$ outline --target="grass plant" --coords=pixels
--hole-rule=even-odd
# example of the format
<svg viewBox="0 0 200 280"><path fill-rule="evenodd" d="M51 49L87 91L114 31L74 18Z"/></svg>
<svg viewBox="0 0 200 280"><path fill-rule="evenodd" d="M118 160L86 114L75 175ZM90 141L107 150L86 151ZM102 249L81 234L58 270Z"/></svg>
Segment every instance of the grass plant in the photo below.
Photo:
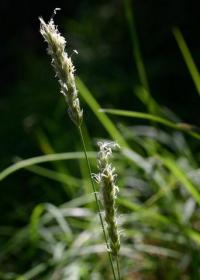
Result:
<svg viewBox="0 0 200 280"><path fill-rule="evenodd" d="M60 34L57 28L54 23L53 18L46 24L42 18L40 18L41 25L40 30L41 33L48 45L48 53L52 59L52 64L59 81L61 88L61 92L64 96L68 105L68 112L70 117L76 126L79 132L87 165L90 179L100 220L108 254L112 270L113 275L113 279L116 280L116 276L113 262L113 258L110 252L110 248L108 243L108 239L104 225L99 202L97 195L97 191L94 183L92 177L92 173L90 163L88 158L87 153L84 137L82 129L83 113L82 109L80 108L80 104L74 76L75 69L71 59L65 51L66 43L65 39ZM118 271L118 279L120 280L119 265L117 265ZM110 235L110 231L108 229L108 236ZM55 9L54 14L57 13ZM118 254L113 254L116 256Z"/></svg>
<svg viewBox="0 0 200 280"><path fill-rule="evenodd" d="M83 148L81 151L61 153L54 153L50 137L40 133L39 145L43 147L44 155L27 159L17 159L12 165L0 172L1 186L15 176L26 173L26 186L36 180L41 189L47 183L45 190L50 189L54 197L60 191L59 186L64 184L68 195L67 201L61 204L40 201L32 208L29 222L20 226L7 224L0 227L1 246L0 257L0 279L7 280L82 280L86 279L97 280L106 279L141 280L155 280L159 279L168 280L200 280L200 224L200 205L199 133L198 128L181 120L176 122L166 117L162 107L153 99L149 87L138 38L134 24L130 1L124 0L126 13L133 45L133 51L139 78L138 88L143 89L134 93L146 106L147 113L133 110L103 109L93 93L80 78L73 77L75 70L70 57L65 53L65 40L58 32L52 19L47 24L41 19L42 33L49 45L48 51L53 59L52 63L60 82L61 92L67 102L68 112L80 136ZM83 106L88 108L107 137L117 142L121 146L120 153L112 153L118 175L116 188L115 173L110 162L111 147L100 143L100 150L97 175L95 176L100 185L103 209L100 203L95 183L91 176L94 167L93 162L98 156L96 151L86 151L87 139L83 134L83 113L79 100L79 93ZM198 72L186 43L179 29L174 29L174 35L198 92ZM89 175L81 177L82 169L78 162L84 158ZM102 240L102 228L111 265L111 270ZM84 187L91 179L92 193L88 193ZM20 217L28 209L21 207L16 212ZM67 168L68 172L64 173L65 165L77 167L75 172ZM121 235L119 240L117 221L119 222ZM94 135L89 131L87 137L93 139ZM118 185L120 190L120 197L116 198ZM104 209L106 222L104 227L103 207ZM47 135L52 135L46 126ZM95 196L96 208L92 205ZM63 163L59 167L56 163ZM134 51L135 41L137 45ZM34 181L28 181L29 177Z"/></svg>

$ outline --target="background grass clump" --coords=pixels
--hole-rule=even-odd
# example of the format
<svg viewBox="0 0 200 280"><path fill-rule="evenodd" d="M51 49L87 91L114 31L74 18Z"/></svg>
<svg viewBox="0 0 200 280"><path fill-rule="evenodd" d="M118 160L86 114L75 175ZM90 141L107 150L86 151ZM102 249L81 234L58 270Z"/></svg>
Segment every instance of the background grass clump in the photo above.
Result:
<svg viewBox="0 0 200 280"><path fill-rule="evenodd" d="M102 1L98 3L87 1L77 1L61 5L62 11L55 17L71 46L71 54L75 48L80 54L72 56L79 76L76 81L87 126L83 128L92 168L96 173L96 139L114 139L121 145L121 152L114 155L113 159L118 175L118 184L120 191L117 202L121 235L120 264L122 279L184 279L200 279L200 244L199 221L200 215L199 124L199 95L200 81L198 69L199 45L197 34L197 10L185 1L175 1L171 4L164 6L159 3L153 5L125 0L123 1ZM19 280L38 279L112 279L112 275L106 254L100 226L79 137L73 125L67 117L66 106L62 98L57 94L59 90L44 50L43 42L39 34L38 16L42 14L46 20L57 5L53 0L46 9L46 3L30 2L28 6L21 2L15 9L9 10L9 0L2 4L6 14L15 10L15 14L10 17L10 24L6 24L5 42L0 46L5 54L1 103L1 155L0 192L1 196L0 253L0 279L15 279Z"/></svg>

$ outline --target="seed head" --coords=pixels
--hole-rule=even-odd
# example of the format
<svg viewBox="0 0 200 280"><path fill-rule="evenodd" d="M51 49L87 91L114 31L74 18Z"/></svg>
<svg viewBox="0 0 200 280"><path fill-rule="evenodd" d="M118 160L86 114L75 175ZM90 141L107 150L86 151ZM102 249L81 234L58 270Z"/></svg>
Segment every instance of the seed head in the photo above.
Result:
<svg viewBox="0 0 200 280"><path fill-rule="evenodd" d="M76 87L74 74L75 68L73 64L71 59L65 51L66 41L64 37L60 34L57 28L54 23L53 18L46 24L43 18L39 18L40 22L40 32L44 38L48 45L47 52L51 56L52 60L52 65L58 78L61 88L61 92L64 96L68 105L68 112L73 122L79 127L80 127L82 120L83 116L83 112L80 106L78 95L78 92Z"/></svg>
<svg viewBox="0 0 200 280"><path fill-rule="evenodd" d="M115 205L116 195L119 190L115 183L117 175L115 173L115 169L110 162L110 158L112 154L112 149L118 146L115 142L99 142L98 145L100 149L98 156L98 161L97 165L99 170L98 174L94 175L94 177L101 187L102 201L105 211L105 220L107 224L107 229L108 233L110 250L112 254L116 256L120 248L120 238L118 230L116 214L117 214L116 206Z"/></svg>

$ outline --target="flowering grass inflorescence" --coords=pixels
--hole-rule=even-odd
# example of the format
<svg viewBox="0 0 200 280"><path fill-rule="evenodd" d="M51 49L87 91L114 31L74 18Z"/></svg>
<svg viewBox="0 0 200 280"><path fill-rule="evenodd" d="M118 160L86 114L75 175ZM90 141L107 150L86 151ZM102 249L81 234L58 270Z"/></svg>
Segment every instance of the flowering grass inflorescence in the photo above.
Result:
<svg viewBox="0 0 200 280"><path fill-rule="evenodd" d="M120 240L118 228L116 215L117 213L115 203L116 199L116 195L119 190L115 183L117 174L115 174L115 169L110 162L110 158L112 154L112 148L120 147L114 142L98 142L98 147L99 145L100 150L98 154L98 165L99 173L94 175L94 177L101 186L101 190L103 206L105 210L105 220L107 224L107 229L108 233L110 250L113 256L117 256L120 248Z"/></svg>
<svg viewBox="0 0 200 280"><path fill-rule="evenodd" d="M40 31L45 40L48 44L48 53L52 58L52 64L54 68L57 77L58 77L61 88L61 92L64 96L67 102L68 106L68 110L70 117L75 124L79 127L81 126L83 116L83 112L80 106L78 95L78 92L76 87L74 74L75 68L73 64L71 59L65 51L66 41L64 37L60 34L57 28L54 23L53 18L47 23L41 18L39 18L41 23L40 27Z"/></svg>

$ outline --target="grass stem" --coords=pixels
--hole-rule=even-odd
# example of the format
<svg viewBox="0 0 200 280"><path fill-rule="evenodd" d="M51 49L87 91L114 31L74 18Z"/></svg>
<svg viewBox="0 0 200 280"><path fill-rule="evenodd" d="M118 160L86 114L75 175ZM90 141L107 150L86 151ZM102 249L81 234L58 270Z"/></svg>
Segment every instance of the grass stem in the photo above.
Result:
<svg viewBox="0 0 200 280"><path fill-rule="evenodd" d="M115 280L117 280L115 273L114 266L111 254L109 251L108 239L107 238L105 229L102 216L101 211L100 205L98 200L96 188L93 180L91 176L92 172L91 173L91 168L89 160L87 154L87 152L84 138L81 126L78 127L79 131L83 148L83 149L85 156L89 173L89 175L90 179L94 194L95 200L98 210L98 212L102 228L105 241L107 249L107 251L110 263L111 266L114 279Z"/></svg>
<svg viewBox="0 0 200 280"><path fill-rule="evenodd" d="M116 259L117 269L118 279L121 280L120 269L119 261L119 257L117 254Z"/></svg>

